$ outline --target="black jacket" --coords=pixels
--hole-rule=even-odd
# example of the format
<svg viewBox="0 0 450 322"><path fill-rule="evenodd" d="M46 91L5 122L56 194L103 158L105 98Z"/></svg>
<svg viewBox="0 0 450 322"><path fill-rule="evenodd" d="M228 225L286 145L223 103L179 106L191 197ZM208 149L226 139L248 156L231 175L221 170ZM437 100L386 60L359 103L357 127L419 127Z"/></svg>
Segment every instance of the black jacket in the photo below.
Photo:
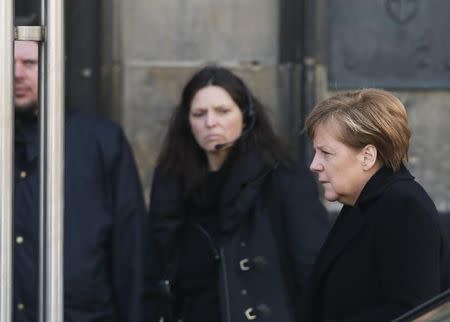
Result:
<svg viewBox="0 0 450 322"><path fill-rule="evenodd" d="M102 321L133 322L140 321L140 301L142 246L142 228L145 211L141 188L134 161L128 143L119 127L105 120L68 113L65 124L65 175L64 250L64 322L87 322ZM15 244L14 249L14 322L32 322L37 321L39 230L38 221L38 141L37 122L34 117L16 120L15 153L15 196L14 223Z"/></svg>
<svg viewBox="0 0 450 322"><path fill-rule="evenodd" d="M250 154L233 164L220 196L220 209L219 219L222 237L218 247L220 258L219 280L218 284L222 322L232 322L247 321L246 313L264 321L289 322L294 321L292 314L303 289L306 276L310 269L328 230L328 223L326 213L318 198L314 180L308 172L299 170L291 171L281 167L267 167L257 153ZM174 262L177 256L176 251L179 247L177 233L183 225L185 218L180 188L177 178L162 176L157 168L154 178L151 198L150 215L153 236L156 247L147 255L163 258L163 270L169 278L173 276ZM147 321L158 321L158 309L164 306L155 304L161 297L152 292L152 280L158 280L158 269L149 268L150 277L147 284L149 306L157 307ZM277 243L272 225L273 218L279 218L284 236ZM289 262L290 268L282 267L281 262ZM289 278L281 272L291 271ZM285 283L288 278L290 284ZM154 265L157 261L151 260Z"/></svg>
<svg viewBox="0 0 450 322"><path fill-rule="evenodd" d="M404 167L394 173L386 167L379 170L367 183L354 206L344 206L319 255L308 288L304 322L334 321L347 322L388 322L444 290L448 287L448 253L446 241L441 229L436 208L427 194Z"/></svg>

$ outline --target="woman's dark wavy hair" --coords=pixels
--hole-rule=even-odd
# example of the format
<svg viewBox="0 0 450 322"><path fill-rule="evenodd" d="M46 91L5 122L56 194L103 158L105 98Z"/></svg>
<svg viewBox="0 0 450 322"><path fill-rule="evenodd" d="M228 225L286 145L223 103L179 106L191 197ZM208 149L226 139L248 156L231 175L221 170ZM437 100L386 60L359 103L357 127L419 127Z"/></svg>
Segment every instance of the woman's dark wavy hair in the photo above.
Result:
<svg viewBox="0 0 450 322"><path fill-rule="evenodd" d="M191 131L189 119L189 114L192 101L197 92L207 86L219 86L227 92L242 111L246 127L252 121L248 119L248 109L252 107L254 120L253 127L246 133L237 141L233 145L229 160L236 160L252 149L260 152L265 163L270 165L279 162L286 166L290 165L292 159L284 145L274 132L269 120L261 103L256 99L242 80L226 68L215 66L206 66L193 75L182 91L181 101L174 111L169 126L157 163L158 168L164 173L178 176L181 180L185 197L190 198L200 190L204 183L208 172L208 164L205 152L198 145Z"/></svg>

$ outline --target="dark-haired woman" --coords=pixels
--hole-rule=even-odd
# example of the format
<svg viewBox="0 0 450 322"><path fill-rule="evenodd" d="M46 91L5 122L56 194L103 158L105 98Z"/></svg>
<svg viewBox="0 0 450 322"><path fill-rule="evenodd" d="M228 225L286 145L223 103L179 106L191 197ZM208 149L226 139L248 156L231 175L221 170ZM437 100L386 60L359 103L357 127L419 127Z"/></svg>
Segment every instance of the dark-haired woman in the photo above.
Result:
<svg viewBox="0 0 450 322"><path fill-rule="evenodd" d="M153 239L152 251L148 255L151 266L147 268L147 274L160 281L160 296L148 289L147 296L153 296L152 321L158 321L160 310L168 306L154 304L170 301L170 311L165 320L189 322L232 322L254 320L285 322L296 322L295 311L305 280L328 229L326 212L319 201L314 181L308 173L294 168L272 128L261 105L241 80L227 69L207 66L195 74L185 86L180 103L174 113L164 145L155 170L151 197L150 216L152 230L149 234Z"/></svg>

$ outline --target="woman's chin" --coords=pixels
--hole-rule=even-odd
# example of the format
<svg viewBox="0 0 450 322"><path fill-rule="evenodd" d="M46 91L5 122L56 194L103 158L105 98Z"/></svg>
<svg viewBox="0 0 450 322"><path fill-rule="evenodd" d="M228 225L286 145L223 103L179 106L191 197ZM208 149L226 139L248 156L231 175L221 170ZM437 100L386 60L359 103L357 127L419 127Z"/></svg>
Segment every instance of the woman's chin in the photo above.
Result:
<svg viewBox="0 0 450 322"><path fill-rule="evenodd" d="M332 202L338 201L339 197L338 195L333 192L329 192L325 191L324 193L324 197L327 201Z"/></svg>

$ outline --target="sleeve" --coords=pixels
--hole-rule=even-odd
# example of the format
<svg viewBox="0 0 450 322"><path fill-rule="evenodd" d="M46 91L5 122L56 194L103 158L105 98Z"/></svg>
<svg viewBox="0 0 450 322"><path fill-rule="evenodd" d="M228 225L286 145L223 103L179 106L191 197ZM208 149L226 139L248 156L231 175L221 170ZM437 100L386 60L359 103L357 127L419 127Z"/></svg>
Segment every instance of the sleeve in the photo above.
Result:
<svg viewBox="0 0 450 322"><path fill-rule="evenodd" d="M146 210L142 193L142 189L134 158L129 145L122 131L119 130L114 160L108 174L112 190L113 220L111 248L112 274L113 292L119 321L128 322L136 322L141 321L142 311L142 286L143 230Z"/></svg>
<svg viewBox="0 0 450 322"><path fill-rule="evenodd" d="M360 314L347 322L367 322L386 321L395 318L440 293L441 289L441 273L440 269L441 253L441 233L437 217L437 212L432 202L424 191L422 196L403 196L399 193L391 193L389 197L382 199L379 203L378 215L374 223L375 249L376 261L382 292L385 296L387 304Z"/></svg>
<svg viewBox="0 0 450 322"><path fill-rule="evenodd" d="M168 243L167 236L171 235L170 231L177 224L172 225L172 220L178 212L179 199L179 186L175 178L170 178L162 176L160 170L157 168L154 173L150 198L150 205L149 216L147 216L144 249L145 254L144 259L144 289L143 298L144 302L143 321L155 322L162 321L167 321L170 311L170 306L171 292L167 274L167 266L168 260L163 252L163 246Z"/></svg>
<svg viewBox="0 0 450 322"><path fill-rule="evenodd" d="M290 248L288 251L293 260L295 277L295 283L298 295L302 293L308 276L312 269L312 267L329 230L330 226L327 212L319 198L316 184L310 172L305 169L297 169L294 173L280 177L280 187L282 199L282 210L285 216L288 242Z"/></svg>

